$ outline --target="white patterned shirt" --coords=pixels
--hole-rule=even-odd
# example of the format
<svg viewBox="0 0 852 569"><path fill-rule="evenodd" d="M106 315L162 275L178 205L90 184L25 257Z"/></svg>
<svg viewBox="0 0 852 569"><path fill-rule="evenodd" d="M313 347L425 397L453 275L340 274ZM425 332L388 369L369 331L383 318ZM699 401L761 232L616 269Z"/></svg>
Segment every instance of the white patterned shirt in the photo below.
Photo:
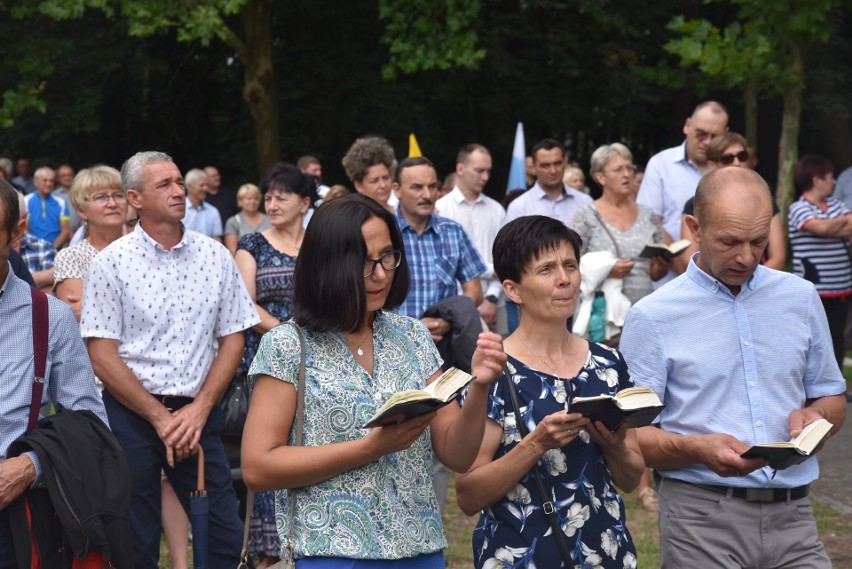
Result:
<svg viewBox="0 0 852 569"><path fill-rule="evenodd" d="M194 397L204 382L216 353L218 338L244 330L261 321L228 250L218 242L186 229L180 242L168 251L155 241L138 224L133 232L114 242L93 259L84 287L81 332L83 336L119 340L118 354L149 393Z"/></svg>

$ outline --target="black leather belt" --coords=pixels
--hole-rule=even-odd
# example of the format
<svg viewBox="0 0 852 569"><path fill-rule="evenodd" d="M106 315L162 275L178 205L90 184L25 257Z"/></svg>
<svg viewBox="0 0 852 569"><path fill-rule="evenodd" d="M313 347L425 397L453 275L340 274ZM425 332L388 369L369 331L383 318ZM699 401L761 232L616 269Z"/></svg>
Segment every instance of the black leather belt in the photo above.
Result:
<svg viewBox="0 0 852 569"><path fill-rule="evenodd" d="M793 488L739 488L711 485L688 483L696 487L719 494L723 494L749 502L768 503L774 503L785 502L802 499L809 495L809 485L806 485Z"/></svg>
<svg viewBox="0 0 852 569"><path fill-rule="evenodd" d="M182 396L168 395L150 394L156 399L162 403L171 413L193 402L193 398Z"/></svg>

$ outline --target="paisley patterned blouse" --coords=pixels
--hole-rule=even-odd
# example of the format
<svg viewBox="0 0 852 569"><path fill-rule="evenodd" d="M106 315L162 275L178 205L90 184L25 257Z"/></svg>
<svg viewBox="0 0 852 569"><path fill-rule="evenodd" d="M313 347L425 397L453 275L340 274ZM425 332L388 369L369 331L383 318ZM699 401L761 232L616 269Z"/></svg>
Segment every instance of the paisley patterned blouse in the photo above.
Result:
<svg viewBox="0 0 852 569"><path fill-rule="evenodd" d="M409 449L387 455L378 460L297 492L294 533L294 547L297 558L314 556L365 559L402 559L439 551L447 547L431 479L431 441L428 430ZM314 333L304 330L306 341L306 381L304 446L318 446L360 439L367 433L362 427L389 396L402 389L422 389L427 379L440 368L441 360L426 328L417 320L381 311L374 321L374 372L372 377L358 364L339 333ZM278 326L264 336L249 372L252 387L257 375L264 374L296 385L300 353L298 337L290 326ZM276 491L276 520L279 536L285 541L289 527L289 491ZM290 431L290 445L294 443L294 431Z"/></svg>
<svg viewBox="0 0 852 569"><path fill-rule="evenodd" d="M572 555L573 567L631 569L636 568L636 551L625 523L624 505L614 486L601 450L584 429L569 445L546 452L537 465L545 486L553 495L552 499L565 538ZM565 567L547 518L541 507L542 501L531 470L502 498L483 511L473 535L474 567L487 569ZM572 398L578 396L612 395L633 384L622 356L614 349L591 342L588 358L577 376L565 380L531 369L510 355L508 366L517 390L522 417L530 433L544 417L555 412L568 409ZM494 459L498 459L507 453L521 440L504 376L492 385L487 414L503 428L503 438Z"/></svg>

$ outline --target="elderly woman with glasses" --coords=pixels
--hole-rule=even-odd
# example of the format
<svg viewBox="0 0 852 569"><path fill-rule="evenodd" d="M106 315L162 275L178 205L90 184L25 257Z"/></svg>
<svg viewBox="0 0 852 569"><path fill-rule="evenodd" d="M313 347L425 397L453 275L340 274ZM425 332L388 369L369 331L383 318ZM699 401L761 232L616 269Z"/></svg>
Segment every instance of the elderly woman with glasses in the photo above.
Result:
<svg viewBox="0 0 852 569"><path fill-rule="evenodd" d="M88 169L81 170L74 179L69 195L71 203L85 224L85 234L82 240L69 248L59 251L54 261L54 291L56 296L71 306L79 322L83 291L83 280L88 270L91 261L98 252L123 235L128 205L118 170L101 164Z"/></svg>
<svg viewBox="0 0 852 569"><path fill-rule="evenodd" d="M623 279L623 293L632 304L653 291L652 281L659 280L667 273L670 264L661 257L655 257L650 260L638 257L646 245L670 241L652 211L645 206L638 204L632 199L631 187L634 171L632 155L627 147L619 142L599 147L591 156L590 176L602 187L602 194L600 198L578 210L571 224L583 240L580 255L598 251L610 251L617 259L608 276Z"/></svg>
<svg viewBox="0 0 852 569"><path fill-rule="evenodd" d="M750 154L746 139L741 135L735 132L726 132L712 140L707 149L707 156L708 172L719 168L731 166L736 167L749 167ZM780 210L773 197L773 214L770 225L770 232L768 245L761 262L764 266L782 271L786 263L786 244ZM686 269L693 254L698 251L698 247L694 242L691 246L673 260L673 269L678 273L683 273ZM693 215L694 205L694 198L686 202L684 207L681 228L681 238L693 241L692 233L686 222L686 217Z"/></svg>
<svg viewBox="0 0 852 569"><path fill-rule="evenodd" d="M303 446L293 446L301 340L291 326L278 326L264 336L248 376L255 383L243 436L242 469L247 486L255 490L276 490L278 533L285 542L292 526L296 568L390 568L444 569L443 550L447 545L430 475L433 449L441 461L457 471L465 471L476 457L485 427L488 386L498 377L506 360L499 335L483 333L471 365L476 378L470 385L464 409L453 403L437 411L399 423L368 429L363 428L381 404L395 393L405 389L420 389L438 379L442 362L428 330L420 321L391 313L408 295L409 275L402 238L392 214L371 198L351 194L320 205L309 224L296 265L293 320L305 335L306 363ZM290 519L290 492L295 492L295 515Z"/></svg>

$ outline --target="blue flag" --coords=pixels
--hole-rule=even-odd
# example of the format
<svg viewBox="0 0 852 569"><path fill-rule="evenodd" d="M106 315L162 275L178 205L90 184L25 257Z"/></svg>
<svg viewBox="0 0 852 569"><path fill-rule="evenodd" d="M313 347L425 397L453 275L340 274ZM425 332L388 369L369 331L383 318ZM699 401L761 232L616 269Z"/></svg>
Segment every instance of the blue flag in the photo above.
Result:
<svg viewBox="0 0 852 569"><path fill-rule="evenodd" d="M518 121L516 132L511 162L509 177L506 191L517 189L526 189L525 144L524 132L522 123Z"/></svg>

